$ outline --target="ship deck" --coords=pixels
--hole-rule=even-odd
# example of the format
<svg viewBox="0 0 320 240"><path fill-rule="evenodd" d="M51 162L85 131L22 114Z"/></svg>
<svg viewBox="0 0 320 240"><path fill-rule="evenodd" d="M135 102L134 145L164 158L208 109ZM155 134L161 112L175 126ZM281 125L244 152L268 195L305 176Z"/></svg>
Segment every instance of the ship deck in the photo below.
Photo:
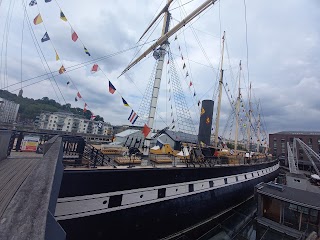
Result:
<svg viewBox="0 0 320 240"><path fill-rule="evenodd" d="M6 210L10 202L16 193L29 175L35 167L40 161L42 155L33 153L23 152L11 152L11 156L4 160L0 161L0 218Z"/></svg>

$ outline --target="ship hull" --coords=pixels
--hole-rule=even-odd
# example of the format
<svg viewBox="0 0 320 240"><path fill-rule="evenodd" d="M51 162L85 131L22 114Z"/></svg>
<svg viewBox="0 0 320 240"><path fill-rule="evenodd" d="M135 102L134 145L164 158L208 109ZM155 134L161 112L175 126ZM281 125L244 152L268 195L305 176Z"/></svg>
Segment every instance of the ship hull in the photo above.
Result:
<svg viewBox="0 0 320 240"><path fill-rule="evenodd" d="M56 218L67 233L67 239L158 239L184 229L222 212L227 209L240 203L253 194L254 186L260 182L272 181L277 176L279 166L277 162L270 162L256 165L231 166L208 168L198 168L142 169L77 171L65 171L56 210Z"/></svg>

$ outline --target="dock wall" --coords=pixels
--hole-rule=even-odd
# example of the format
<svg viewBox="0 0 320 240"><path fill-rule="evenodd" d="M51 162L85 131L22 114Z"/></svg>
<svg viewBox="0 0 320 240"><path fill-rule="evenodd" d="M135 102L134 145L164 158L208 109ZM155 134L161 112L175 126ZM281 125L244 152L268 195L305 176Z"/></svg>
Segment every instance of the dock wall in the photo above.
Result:
<svg viewBox="0 0 320 240"><path fill-rule="evenodd" d="M9 130L0 130L0 161L6 158L8 153L8 148L11 136L11 131Z"/></svg>
<svg viewBox="0 0 320 240"><path fill-rule="evenodd" d="M61 137L55 136L47 142L47 146L45 148L45 154L39 163L32 171L20 187L8 205L0 220L0 240L15 239L64 240L66 236L64 231L56 221L54 215L57 200L62 179L63 171L62 159L63 155L62 146L62 141Z"/></svg>

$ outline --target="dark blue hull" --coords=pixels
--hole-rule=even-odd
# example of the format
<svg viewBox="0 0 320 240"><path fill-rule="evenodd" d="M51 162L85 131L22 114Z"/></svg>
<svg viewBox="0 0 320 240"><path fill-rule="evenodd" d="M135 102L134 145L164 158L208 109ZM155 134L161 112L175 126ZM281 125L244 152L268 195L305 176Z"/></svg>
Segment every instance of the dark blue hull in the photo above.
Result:
<svg viewBox="0 0 320 240"><path fill-rule="evenodd" d="M145 169L102 171L65 171L60 191L60 199L68 199L60 202L66 206L60 208L57 219L68 235L66 239L159 239L191 226L242 202L252 195L256 184L273 180L278 175L277 161L256 165L208 168L172 169ZM98 195L94 200L80 199L82 205L72 205L72 201L79 202L76 196L86 196L116 192L113 196L102 197ZM96 204L100 198L106 206L104 210L93 210L88 204ZM180 195L172 193L172 184L176 184L173 188L177 185L176 191L184 190ZM70 210L70 215L64 214L63 209L68 209L74 206L75 210ZM135 189L142 192L140 196L136 197L135 192L126 192ZM149 197L144 202L138 198ZM71 212L76 213L72 218ZM86 213L77 213L82 211ZM86 208L91 210L84 210Z"/></svg>

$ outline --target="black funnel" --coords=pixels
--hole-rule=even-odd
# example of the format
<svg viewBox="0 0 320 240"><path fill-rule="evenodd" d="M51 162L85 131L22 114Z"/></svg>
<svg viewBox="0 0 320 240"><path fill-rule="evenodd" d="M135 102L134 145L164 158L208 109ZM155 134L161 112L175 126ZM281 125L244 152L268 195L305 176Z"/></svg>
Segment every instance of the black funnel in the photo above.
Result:
<svg viewBox="0 0 320 240"><path fill-rule="evenodd" d="M199 129L198 140L200 144L203 143L207 145L210 145L210 140L212 124L213 109L214 105L214 101L210 100L203 100L202 103L201 111L200 116L200 120Z"/></svg>

